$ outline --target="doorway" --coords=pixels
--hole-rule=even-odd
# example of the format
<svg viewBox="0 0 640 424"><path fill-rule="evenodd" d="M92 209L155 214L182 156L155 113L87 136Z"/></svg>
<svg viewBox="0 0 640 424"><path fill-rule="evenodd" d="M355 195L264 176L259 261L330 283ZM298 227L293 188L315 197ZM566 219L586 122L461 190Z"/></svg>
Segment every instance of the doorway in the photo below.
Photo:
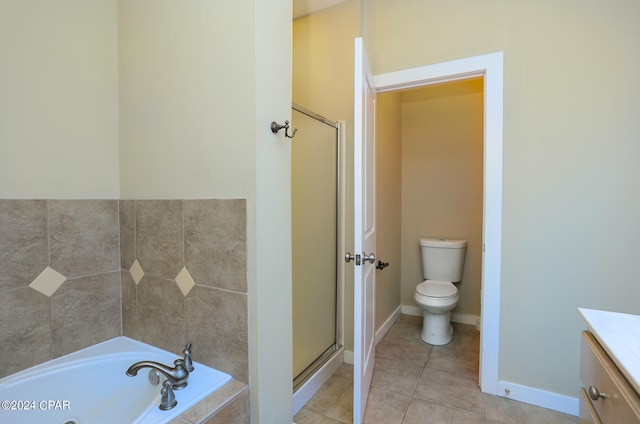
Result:
<svg viewBox="0 0 640 424"><path fill-rule="evenodd" d="M482 246L481 306L480 325L481 337L480 346L480 370L479 381L482 392L498 395L499 322L500 314L501 260L502 221L503 95L503 52L496 52L452 61L373 76L378 93L389 92L478 77L484 78L484 84L483 207Z"/></svg>
<svg viewBox="0 0 640 424"><path fill-rule="evenodd" d="M467 241L462 280L455 284L459 297L457 304L451 315L451 321L458 323L475 325L479 323L482 264L483 150L483 117L484 113L483 90L483 78L477 77L397 92L380 94L378 100L379 110L391 115L393 122L378 114L377 124L379 129L378 147L398 153L379 156L378 162L388 158L399 163L385 166L397 171L396 191L400 193L400 201L393 202L397 210L396 215L401 222L400 236L394 239L401 253L399 268L402 296L401 301L403 313L422 317L422 309L414 305L413 295L417 284L424 280L421 253L418 242L420 238L453 239Z"/></svg>

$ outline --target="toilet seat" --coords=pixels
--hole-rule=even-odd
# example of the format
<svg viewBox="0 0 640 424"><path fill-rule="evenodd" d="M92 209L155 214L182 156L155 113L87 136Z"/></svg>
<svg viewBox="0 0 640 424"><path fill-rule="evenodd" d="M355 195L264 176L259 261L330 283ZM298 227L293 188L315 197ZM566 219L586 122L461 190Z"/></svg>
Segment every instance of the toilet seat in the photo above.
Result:
<svg viewBox="0 0 640 424"><path fill-rule="evenodd" d="M419 284L416 288L416 292L421 295L426 297L437 298L441 298L439 299L454 297L457 295L457 289L455 285L451 282L445 281L427 280Z"/></svg>

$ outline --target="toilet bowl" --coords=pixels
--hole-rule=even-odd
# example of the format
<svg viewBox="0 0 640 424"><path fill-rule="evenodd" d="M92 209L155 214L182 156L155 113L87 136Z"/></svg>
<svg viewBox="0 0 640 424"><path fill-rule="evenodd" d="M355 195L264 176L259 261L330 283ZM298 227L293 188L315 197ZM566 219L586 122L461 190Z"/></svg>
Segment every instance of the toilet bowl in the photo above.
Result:
<svg viewBox="0 0 640 424"><path fill-rule="evenodd" d="M421 338L426 342L433 345L443 345L451 342L453 331L450 321L451 311L455 308L459 300L457 287L452 282L461 282L466 248L466 240L449 240L443 239L421 238L420 243L424 281L417 285L414 295L414 300L423 312L423 326L421 334Z"/></svg>
<svg viewBox="0 0 640 424"><path fill-rule="evenodd" d="M450 321L450 314L457 304L459 299L457 288L451 282L432 280L427 280L418 285L414 294L414 299L418 305L423 311L423 326L421 334L421 338L426 342L433 345L443 345L449 343L452 338L453 331Z"/></svg>

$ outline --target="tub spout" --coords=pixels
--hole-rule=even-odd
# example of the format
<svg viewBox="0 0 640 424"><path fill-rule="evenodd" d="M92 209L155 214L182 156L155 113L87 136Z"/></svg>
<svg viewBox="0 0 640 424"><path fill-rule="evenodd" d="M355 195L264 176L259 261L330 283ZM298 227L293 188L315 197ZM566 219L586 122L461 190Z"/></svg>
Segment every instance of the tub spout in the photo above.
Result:
<svg viewBox="0 0 640 424"><path fill-rule="evenodd" d="M176 359L174 362L174 367L172 368L166 365L153 361L142 361L132 364L126 372L126 375L133 377L137 375L138 371L143 368L151 368L163 374L171 383L172 388L178 390L187 386L187 380L189 376L189 371L185 368L183 359Z"/></svg>

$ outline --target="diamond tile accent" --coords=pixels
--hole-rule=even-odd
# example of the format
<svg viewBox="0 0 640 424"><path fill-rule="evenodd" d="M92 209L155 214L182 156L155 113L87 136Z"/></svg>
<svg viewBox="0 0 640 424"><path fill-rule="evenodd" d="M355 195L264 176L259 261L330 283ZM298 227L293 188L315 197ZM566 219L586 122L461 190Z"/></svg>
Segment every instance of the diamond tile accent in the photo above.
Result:
<svg viewBox="0 0 640 424"><path fill-rule="evenodd" d="M48 266L28 285L32 288L49 297L51 297L55 292L65 281L66 277Z"/></svg>
<svg viewBox="0 0 640 424"><path fill-rule="evenodd" d="M179 274L176 276L175 280L184 296L186 296L195 285L195 282L186 267L183 267Z"/></svg>
<svg viewBox="0 0 640 424"><path fill-rule="evenodd" d="M130 273L136 285L138 285L142 279L145 273L144 272L142 268L137 259L136 259L129 270Z"/></svg>

